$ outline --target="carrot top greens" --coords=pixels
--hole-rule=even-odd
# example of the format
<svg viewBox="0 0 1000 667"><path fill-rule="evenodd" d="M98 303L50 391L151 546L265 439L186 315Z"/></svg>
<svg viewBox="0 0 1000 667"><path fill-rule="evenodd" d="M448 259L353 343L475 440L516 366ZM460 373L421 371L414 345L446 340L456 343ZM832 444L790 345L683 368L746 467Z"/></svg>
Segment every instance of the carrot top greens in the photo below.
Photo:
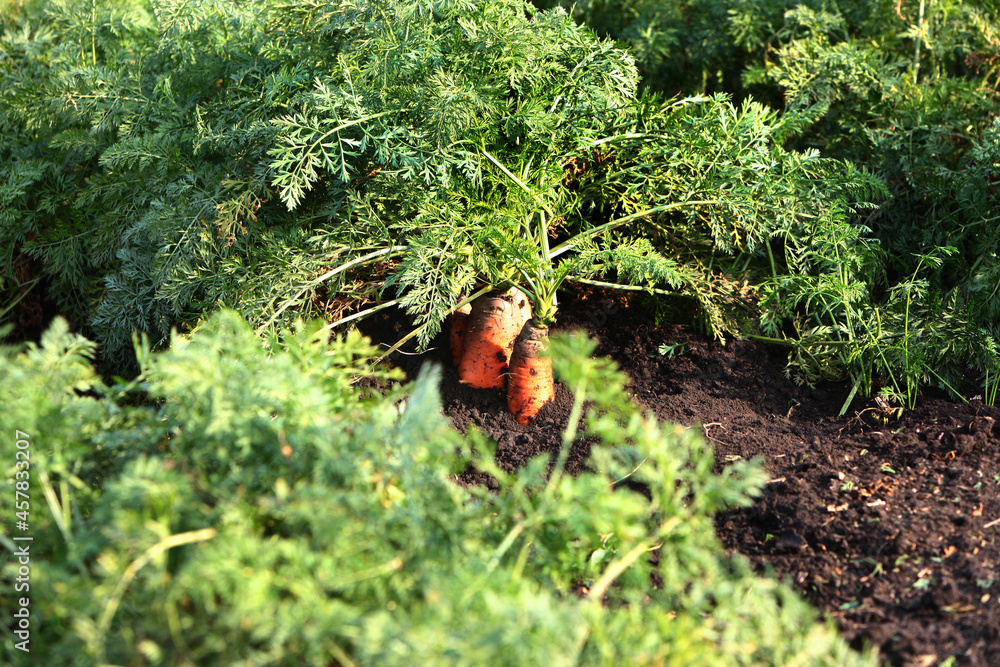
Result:
<svg viewBox="0 0 1000 667"><path fill-rule="evenodd" d="M426 347L450 312L484 288L518 285L531 296L538 325L557 318L557 290L567 280L647 292L653 312L683 303L713 335L755 335L790 346L790 370L806 381L850 377L857 392L869 393L886 377L891 392L911 403L921 383L953 384L965 363L997 375L997 232L989 206L997 147L994 97L978 93L996 79L995 18L989 11L930 2L923 20L887 6L868 14L846 2L841 14L815 3L643 2L617 14L613 4L579 3L576 15L632 44L632 51L578 23L562 9L540 10L520 0L277 2L161 2L149 6L123 0L92 11L77 1L4 9L0 89L0 242L0 289L11 298L0 316L25 318L24 291L44 285L57 305L97 339L111 370L129 370L135 330L164 345L171 328L194 329L204 314L224 305L240 311L262 335L305 315L324 315L332 328L397 305L414 317L418 344ZM668 79L671 45L704 68L703 77ZM746 71L737 87L730 67L711 68L733 55ZM896 15L916 26L901 38ZM716 23L724 36L705 37Z"/></svg>

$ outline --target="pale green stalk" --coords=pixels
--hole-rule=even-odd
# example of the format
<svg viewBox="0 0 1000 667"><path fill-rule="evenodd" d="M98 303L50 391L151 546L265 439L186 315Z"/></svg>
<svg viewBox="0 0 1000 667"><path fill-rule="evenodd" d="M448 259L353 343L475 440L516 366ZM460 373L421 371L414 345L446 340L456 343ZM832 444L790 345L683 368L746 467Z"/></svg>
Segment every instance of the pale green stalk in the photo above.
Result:
<svg viewBox="0 0 1000 667"><path fill-rule="evenodd" d="M334 276L344 272L353 267L376 258L393 254L406 250L406 246L391 246L367 254L363 256L347 262L325 273L308 283L293 296L286 300L265 323L256 328L255 333L259 335L269 326L275 322L280 314L296 302L308 291Z"/></svg>

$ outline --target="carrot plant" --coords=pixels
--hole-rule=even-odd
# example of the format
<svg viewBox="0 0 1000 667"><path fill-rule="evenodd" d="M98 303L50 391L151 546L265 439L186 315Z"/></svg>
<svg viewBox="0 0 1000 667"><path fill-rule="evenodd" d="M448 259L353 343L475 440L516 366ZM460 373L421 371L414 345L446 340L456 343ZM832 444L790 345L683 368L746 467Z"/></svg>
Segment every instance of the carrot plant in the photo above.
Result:
<svg viewBox="0 0 1000 667"><path fill-rule="evenodd" d="M548 144L523 142L511 163L483 148L480 183L463 183L452 200L483 202L488 213L479 219L467 214L462 219L478 223L485 250L480 280L504 288L516 286L531 298L534 316L524 332L524 349L532 361L513 362L508 389L512 412L525 422L552 393L547 363L533 360L557 314L557 291L564 280L599 281L601 285L698 298L716 335L737 327L725 320L707 269L698 262L707 255L759 252L773 233L813 216L826 226L879 190L879 183L864 173L810 153L796 154L773 144L769 138L776 118L757 104L735 109L723 98L702 98L666 103L653 96L621 109L604 127L605 136L580 137L571 151L560 155ZM423 239L427 256L435 256L452 241L434 227ZM656 234L671 239L665 246L680 258L668 257L649 241ZM601 163L580 167L581 156L597 152ZM427 266L419 279L435 281L438 268ZM594 224L596 213L612 219ZM577 167L569 178L567 165Z"/></svg>
<svg viewBox="0 0 1000 667"><path fill-rule="evenodd" d="M46 283L59 292L64 310L95 333L110 358L123 359L136 329L163 343L172 325L191 327L203 311L229 304L252 318L262 334L303 313L343 312L342 304L380 300L380 289L403 286L396 301L430 326L420 335L423 344L483 268L475 222L488 214L476 200L454 201L454 182L478 182L480 144L503 157L523 142L548 142L557 150L593 129L598 119L631 102L637 79L631 57L559 12L539 13L520 1L494 0L469 3L219 3L162 1L129 20L126 4L93 14L84 3L66 2L45 12L33 7L4 14L4 75L0 100L3 127L4 247L40 258ZM4 289L17 289L11 254L4 260ZM452 236L441 244L424 243L424 235L440 238L444 229ZM386 283L386 267L398 268Z"/></svg>
<svg viewBox="0 0 1000 667"><path fill-rule="evenodd" d="M523 326L512 350L507 380L508 407L519 423L526 424L554 394L551 362L546 353L549 327L555 322L557 311L557 292L572 270L578 278L596 273L603 274L615 268L632 266L632 272L621 271L621 279L651 285L664 282L675 288L693 281L678 264L660 255L643 239L619 239L612 235L615 229L660 212L712 202L675 202L621 217L596 227L572 224L572 216L579 207L579 200L564 187L563 160L552 161L546 154L532 155L521 167L519 176L492 154L484 150L483 155L492 165L499 181L494 188L503 198L494 205L521 219L521 224L508 226L490 239L493 249L486 279L494 283L514 285L530 298L532 317ZM571 228L584 228L554 247L550 241L552 221L558 221ZM599 251L592 240L600 235L606 240L604 251ZM557 262L557 257L570 249L574 251L572 258ZM540 163L538 171L531 170L536 157ZM548 160L557 168L545 171ZM633 265L642 266L641 276Z"/></svg>

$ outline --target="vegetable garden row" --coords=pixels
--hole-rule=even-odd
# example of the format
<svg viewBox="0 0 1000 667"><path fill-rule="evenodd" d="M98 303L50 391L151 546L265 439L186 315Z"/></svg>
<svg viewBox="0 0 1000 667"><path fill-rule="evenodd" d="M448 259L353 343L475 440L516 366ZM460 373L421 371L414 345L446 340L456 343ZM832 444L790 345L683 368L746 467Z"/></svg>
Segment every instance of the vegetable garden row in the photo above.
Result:
<svg viewBox="0 0 1000 667"><path fill-rule="evenodd" d="M641 663L714 664L873 664L875 656L855 654L785 586L761 577L719 547L710 518L723 508L750 503L763 482L760 466L740 463L713 473L711 449L691 433L645 418L624 393L625 380L581 337L547 337L567 284L642 294L652 318L687 322L721 341L735 335L786 347L789 374L800 382L848 381L842 412L861 395L911 409L929 384L958 395L970 380L994 404L1000 367L1000 231L994 198L1000 160L1000 13L992 6L954 1L763 2L619 0L550 7L515 0L185 1L3 0L0 6L0 314L17 336L42 342L4 351L3 433L34 433L30 475L37 570L32 573L33 651L51 661L79 655L96 664L432 664ZM487 439L447 428L431 369L406 388L369 396L357 379L396 376L371 362L387 354L362 342L352 326L392 307L411 325L395 342L424 350L449 325L459 376L473 387L507 386L510 412L527 425L552 394L551 365L574 399L561 450L585 436L595 441L591 473L565 475L561 456L509 474L492 462ZM496 477L499 492L454 486L452 476L471 465ZM14 488L14 440L3 439L5 488ZM5 610L16 570L12 561L3 568ZM7 632L3 649L24 662L14 635ZM625 474L643 493L614 490Z"/></svg>

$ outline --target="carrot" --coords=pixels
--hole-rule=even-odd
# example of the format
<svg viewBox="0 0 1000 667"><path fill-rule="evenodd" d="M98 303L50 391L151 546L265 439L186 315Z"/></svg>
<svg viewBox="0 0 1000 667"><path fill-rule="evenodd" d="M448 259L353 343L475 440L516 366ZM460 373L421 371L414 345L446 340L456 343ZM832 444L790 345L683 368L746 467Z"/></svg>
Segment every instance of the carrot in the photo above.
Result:
<svg viewBox="0 0 1000 667"><path fill-rule="evenodd" d="M540 354L547 347L548 337L548 328L536 327L531 321L525 323L522 330L515 343L508 373L508 408L520 425L527 425L530 419L536 416L544 404L554 397L554 388L551 359Z"/></svg>
<svg viewBox="0 0 1000 667"><path fill-rule="evenodd" d="M465 304L454 312L451 317L450 326L450 348L452 353L453 365L459 366L463 353L465 335L467 329L469 316L472 308L471 304Z"/></svg>
<svg viewBox="0 0 1000 667"><path fill-rule="evenodd" d="M460 381L474 388L503 388L508 364L515 340L523 324L518 294L523 301L527 301L519 291L510 290L506 292L492 292L481 297L474 302L468 321L461 360L458 369Z"/></svg>

